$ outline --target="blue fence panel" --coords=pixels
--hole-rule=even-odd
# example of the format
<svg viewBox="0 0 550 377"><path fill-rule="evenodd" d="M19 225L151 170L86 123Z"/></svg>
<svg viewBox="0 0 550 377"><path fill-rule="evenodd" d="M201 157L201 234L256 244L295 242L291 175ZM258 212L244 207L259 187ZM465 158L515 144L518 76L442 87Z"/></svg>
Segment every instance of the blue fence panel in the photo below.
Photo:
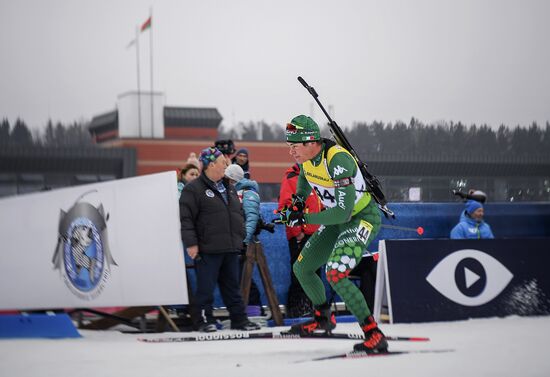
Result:
<svg viewBox="0 0 550 377"><path fill-rule="evenodd" d="M368 250L375 252L378 248L378 241L382 239L441 239L449 238L450 231L458 222L461 213L464 208L464 203L390 203L390 208L396 213L396 219L387 219L383 217L381 231ZM550 203L487 203L485 207L485 219L490 225L496 238L527 238L550 237ZM274 235L263 230L259 237L262 244L280 304L286 304L291 270L289 252L284 226L276 225ZM270 202L261 204L261 213L264 221L269 222L275 218L273 212L277 207L276 203ZM267 304L267 300L258 270L255 268L253 277L261 293L262 303ZM403 230L384 227L386 225L410 228L413 230ZM215 306L223 306L219 294L216 294ZM423 227L424 232L421 237L416 231L417 227Z"/></svg>

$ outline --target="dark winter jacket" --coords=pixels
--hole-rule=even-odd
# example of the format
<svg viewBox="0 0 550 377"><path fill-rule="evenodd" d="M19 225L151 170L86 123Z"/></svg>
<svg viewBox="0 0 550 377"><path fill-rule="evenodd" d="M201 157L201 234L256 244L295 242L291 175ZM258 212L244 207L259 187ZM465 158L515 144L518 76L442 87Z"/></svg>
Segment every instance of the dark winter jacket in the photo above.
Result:
<svg viewBox="0 0 550 377"><path fill-rule="evenodd" d="M222 196L216 188L215 184L203 173L200 177L185 185L180 200L181 235L183 243L186 247L198 245L200 253L215 253L238 252L242 249L242 241L245 237L244 218L240 202L235 189L232 185L224 183L227 191L228 204L226 204Z"/></svg>

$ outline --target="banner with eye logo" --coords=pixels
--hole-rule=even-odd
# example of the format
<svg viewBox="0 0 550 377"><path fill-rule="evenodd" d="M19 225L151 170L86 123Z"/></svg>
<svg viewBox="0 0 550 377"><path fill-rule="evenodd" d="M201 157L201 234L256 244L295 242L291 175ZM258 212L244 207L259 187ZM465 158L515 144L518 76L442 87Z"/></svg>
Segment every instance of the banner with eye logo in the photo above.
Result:
<svg viewBox="0 0 550 377"><path fill-rule="evenodd" d="M185 266L181 236L175 171L61 189L0 199L0 308L13 310L124 306L150 306L188 303Z"/></svg>
<svg viewBox="0 0 550 377"><path fill-rule="evenodd" d="M516 315L550 315L550 275L547 270L550 263L550 239L535 239L452 240L391 240L380 241L380 253L377 274L374 314L377 319L387 310L391 323L400 323L462 320L470 318Z"/></svg>

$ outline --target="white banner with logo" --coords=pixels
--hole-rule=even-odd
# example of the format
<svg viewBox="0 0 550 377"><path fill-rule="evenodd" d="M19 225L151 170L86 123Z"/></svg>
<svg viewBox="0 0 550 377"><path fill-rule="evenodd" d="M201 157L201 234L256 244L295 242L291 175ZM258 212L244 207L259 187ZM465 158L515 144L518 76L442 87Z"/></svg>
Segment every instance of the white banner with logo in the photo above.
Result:
<svg viewBox="0 0 550 377"><path fill-rule="evenodd" d="M175 171L157 174L0 199L0 309L36 309L183 304L188 303L185 267L180 232L179 212Z"/></svg>

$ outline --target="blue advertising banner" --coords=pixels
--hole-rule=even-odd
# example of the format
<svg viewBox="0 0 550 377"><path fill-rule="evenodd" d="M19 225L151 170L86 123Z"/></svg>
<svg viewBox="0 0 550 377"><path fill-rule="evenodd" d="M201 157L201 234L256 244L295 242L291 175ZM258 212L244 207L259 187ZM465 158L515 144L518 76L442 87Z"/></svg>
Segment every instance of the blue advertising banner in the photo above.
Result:
<svg viewBox="0 0 550 377"><path fill-rule="evenodd" d="M392 323L443 321L496 316L519 315L550 315L550 239L495 239L491 240L389 240L381 241L381 261L379 265L377 285L377 295L383 294L388 306L390 318ZM383 303L381 297L377 297L376 313Z"/></svg>

